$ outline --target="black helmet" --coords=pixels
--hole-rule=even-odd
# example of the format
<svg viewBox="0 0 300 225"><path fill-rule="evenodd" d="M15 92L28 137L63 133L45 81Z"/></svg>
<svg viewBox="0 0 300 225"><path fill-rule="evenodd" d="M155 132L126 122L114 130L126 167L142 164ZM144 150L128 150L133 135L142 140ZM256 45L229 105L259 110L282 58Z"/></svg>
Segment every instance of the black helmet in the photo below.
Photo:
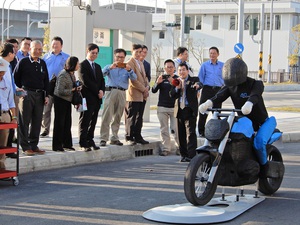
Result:
<svg viewBox="0 0 300 225"><path fill-rule="evenodd" d="M246 81L248 69L246 63L242 60L238 58L231 58L224 63L222 74L223 79L226 86L236 86Z"/></svg>

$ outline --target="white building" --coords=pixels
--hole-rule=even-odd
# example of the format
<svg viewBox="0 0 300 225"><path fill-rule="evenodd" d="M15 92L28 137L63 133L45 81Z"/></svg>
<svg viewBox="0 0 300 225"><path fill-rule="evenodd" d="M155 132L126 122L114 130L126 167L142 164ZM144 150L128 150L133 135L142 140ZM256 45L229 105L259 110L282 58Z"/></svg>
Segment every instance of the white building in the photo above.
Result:
<svg viewBox="0 0 300 225"><path fill-rule="evenodd" d="M185 34L186 40L192 41L193 47L199 49L194 51L199 57L194 57L190 49L190 62L197 74L200 67L201 61L205 61L209 58L208 53L208 49L212 46L218 47L220 51L220 55L219 60L224 61L237 55L234 51L234 46L237 42L238 38L238 13L239 9L238 0L185 0L185 16L190 17L190 34ZM299 23L300 9L300 0L274 0L273 7L272 55L271 71L274 72L281 70L290 71L288 56L292 54L295 47L295 42L292 35L291 28ZM260 21L262 4L264 4L264 21L263 44L263 68L266 72L268 68L268 60L270 37L270 22L271 0L244 0L244 31L242 32L244 49L243 56L244 61L247 63L249 71L258 71L259 61L259 44L255 43L249 34L249 18L256 18ZM152 51L156 49L160 49L160 61L162 66L164 60L173 57L172 53L179 45L180 27L168 27L164 25L167 23L180 23L181 17L181 0L171 0L166 6L166 17L164 22L161 18L159 19L154 15L153 20ZM261 40L260 30L254 39L258 41ZM153 70L156 63L152 62Z"/></svg>

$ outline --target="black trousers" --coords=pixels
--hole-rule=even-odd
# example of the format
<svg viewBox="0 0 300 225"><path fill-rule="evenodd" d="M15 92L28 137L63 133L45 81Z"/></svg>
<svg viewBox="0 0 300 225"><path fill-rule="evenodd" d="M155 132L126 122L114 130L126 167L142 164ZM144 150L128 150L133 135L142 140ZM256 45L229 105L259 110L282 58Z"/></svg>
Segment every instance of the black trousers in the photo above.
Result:
<svg viewBox="0 0 300 225"><path fill-rule="evenodd" d="M200 105L205 102L209 99L215 96L215 94L222 88L220 87L215 87L204 85L204 86L201 93L200 101ZM198 128L198 129L199 134L204 134L205 130L205 126L208 114L203 114L199 113ZM217 108L221 108L222 106L222 104L216 104L212 107Z"/></svg>
<svg viewBox="0 0 300 225"><path fill-rule="evenodd" d="M53 135L52 144L52 149L55 150L60 149L65 147L68 148L73 146L72 140L71 127L72 123L71 110L72 107L71 102L65 100L59 97L55 96L53 97L54 105L54 112L55 116L54 121Z"/></svg>
<svg viewBox="0 0 300 225"><path fill-rule="evenodd" d="M93 138L94 138L94 134L96 123L97 123L98 115L101 104L94 103L92 104L88 102L87 101L87 106L88 110L80 113L79 122L79 143L80 147L90 147L94 145L95 144Z"/></svg>
<svg viewBox="0 0 300 225"><path fill-rule="evenodd" d="M192 109L188 107L183 108L185 109L178 109L177 120L178 129L179 147L180 153L182 157L186 157L193 158L196 154L197 143L196 126L197 117L194 115Z"/></svg>
<svg viewBox="0 0 300 225"><path fill-rule="evenodd" d="M43 92L36 92L27 90L27 96L20 98L19 105L19 132L18 136L19 142L23 150L23 151L30 150L35 150L38 148L39 138L43 113L45 97Z"/></svg>
<svg viewBox="0 0 300 225"><path fill-rule="evenodd" d="M126 102L125 113L125 137L126 141L133 140L138 140L142 139L141 131L143 123L143 117L146 101L142 101L144 102Z"/></svg>

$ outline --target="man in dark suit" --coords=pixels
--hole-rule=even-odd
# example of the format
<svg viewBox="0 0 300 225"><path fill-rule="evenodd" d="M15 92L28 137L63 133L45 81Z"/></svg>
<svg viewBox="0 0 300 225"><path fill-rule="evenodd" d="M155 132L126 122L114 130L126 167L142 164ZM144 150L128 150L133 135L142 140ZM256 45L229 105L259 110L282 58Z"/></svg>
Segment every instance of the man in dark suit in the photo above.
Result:
<svg viewBox="0 0 300 225"><path fill-rule="evenodd" d="M151 76L151 66L149 62L144 59L146 58L148 51L148 49L146 45L142 45L142 51L140 55L140 61L143 63L146 75L146 76L148 79L148 80L150 84Z"/></svg>
<svg viewBox="0 0 300 225"><path fill-rule="evenodd" d="M99 48L96 44L90 43L87 47L87 55L85 60L80 63L80 67L78 73L79 80L82 82L82 94L85 99L86 97L87 105L87 111L80 112L79 125L79 143L83 150L87 152L91 150L91 146L95 151L101 148L95 145L94 139L94 132L97 121L98 115L99 110L102 103L102 98L104 94L105 90L105 82L103 76L102 70L99 64L95 63L94 61L97 57L99 52Z"/></svg>
<svg viewBox="0 0 300 225"><path fill-rule="evenodd" d="M173 86L170 92L171 97L176 98L174 109L174 114L177 119L178 131L179 144L179 148L181 156L181 162L188 162L195 156L196 152L195 150L197 146L196 126L196 122L198 113L198 106L197 93L200 88L199 80L198 77L193 77L189 76L189 69L186 63L182 63L178 65L177 73L180 77L177 83L173 82Z"/></svg>

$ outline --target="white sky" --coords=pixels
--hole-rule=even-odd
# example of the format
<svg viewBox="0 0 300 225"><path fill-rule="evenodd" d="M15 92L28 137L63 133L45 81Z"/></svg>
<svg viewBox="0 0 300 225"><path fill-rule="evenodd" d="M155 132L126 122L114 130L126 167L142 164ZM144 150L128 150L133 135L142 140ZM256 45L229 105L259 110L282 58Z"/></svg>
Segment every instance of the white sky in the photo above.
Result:
<svg viewBox="0 0 300 225"><path fill-rule="evenodd" d="M48 11L49 5L49 1L50 1L51 6L59 6L70 5L71 0L7 0L0 0L1 9L3 6L4 1L6 2L5 3L4 8L8 8L10 4L10 9L21 9L19 10L26 9L31 9L36 10L40 7L41 10ZM171 1L170 0L127 0L127 4L134 4L148 6L155 7L157 1L157 7L165 7L165 2ZM99 0L99 5L101 6L102 5L111 4L112 2L117 3L125 3L126 0Z"/></svg>

